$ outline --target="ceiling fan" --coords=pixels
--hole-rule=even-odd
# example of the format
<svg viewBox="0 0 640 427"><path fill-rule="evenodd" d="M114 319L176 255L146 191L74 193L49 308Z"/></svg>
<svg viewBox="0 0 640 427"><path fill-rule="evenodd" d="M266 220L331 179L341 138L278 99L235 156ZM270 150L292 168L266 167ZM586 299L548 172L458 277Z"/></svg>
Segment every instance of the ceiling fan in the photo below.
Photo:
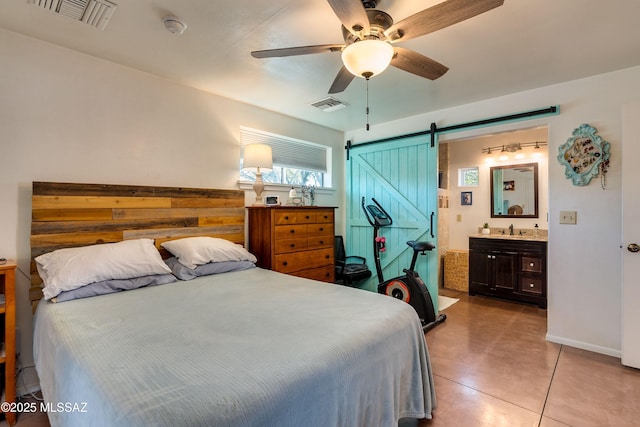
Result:
<svg viewBox="0 0 640 427"><path fill-rule="evenodd" d="M342 52L343 65L329 89L330 94L344 92L355 76L368 79L381 72L390 64L400 69L431 80L439 78L448 71L447 67L410 49L394 46L395 43L418 37L444 28L480 14L502 5L505 0L447 0L424 10L395 23L390 15L383 11L376 9L379 0L327 0L342 24L344 44L315 45L252 51L251 55L256 58L268 58L332 52Z"/></svg>

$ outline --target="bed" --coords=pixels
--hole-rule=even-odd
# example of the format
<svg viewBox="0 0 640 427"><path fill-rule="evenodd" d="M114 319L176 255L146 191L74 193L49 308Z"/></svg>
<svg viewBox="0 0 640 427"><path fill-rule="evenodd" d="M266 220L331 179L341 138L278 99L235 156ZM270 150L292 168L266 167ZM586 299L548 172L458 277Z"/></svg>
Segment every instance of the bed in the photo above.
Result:
<svg viewBox="0 0 640 427"><path fill-rule="evenodd" d="M241 269L116 292L62 302L40 301L36 308L34 334L34 358L45 401L50 405L49 418L52 426L396 426L400 418L431 418L435 397L429 358L419 319L409 304L374 293L290 276L247 265ZM34 183L32 254L34 258L72 248L83 250L94 242L99 249L151 239L162 260L176 254L171 244L201 237L243 244L244 195L240 191L48 183ZM32 266L34 303L43 282L38 265Z"/></svg>

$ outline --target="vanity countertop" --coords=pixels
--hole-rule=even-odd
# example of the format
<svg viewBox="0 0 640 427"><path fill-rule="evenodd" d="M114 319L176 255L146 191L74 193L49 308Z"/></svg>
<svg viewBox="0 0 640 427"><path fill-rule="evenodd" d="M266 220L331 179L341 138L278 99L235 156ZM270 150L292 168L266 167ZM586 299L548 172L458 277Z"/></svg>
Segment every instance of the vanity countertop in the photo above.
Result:
<svg viewBox="0 0 640 427"><path fill-rule="evenodd" d="M491 234L483 234L480 233L476 234L472 234L468 237L477 238L496 239L513 240L536 241L547 242L547 235L536 237L532 235L523 235L515 234L513 235L497 233Z"/></svg>

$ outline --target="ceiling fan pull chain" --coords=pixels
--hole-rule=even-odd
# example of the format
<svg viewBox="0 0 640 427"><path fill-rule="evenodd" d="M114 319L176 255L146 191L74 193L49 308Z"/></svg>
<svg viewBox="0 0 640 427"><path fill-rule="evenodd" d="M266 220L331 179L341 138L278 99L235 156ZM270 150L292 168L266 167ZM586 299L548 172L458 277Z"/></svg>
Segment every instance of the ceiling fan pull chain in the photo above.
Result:
<svg viewBox="0 0 640 427"><path fill-rule="evenodd" d="M369 122L369 78L366 78L366 131L369 131L370 127Z"/></svg>

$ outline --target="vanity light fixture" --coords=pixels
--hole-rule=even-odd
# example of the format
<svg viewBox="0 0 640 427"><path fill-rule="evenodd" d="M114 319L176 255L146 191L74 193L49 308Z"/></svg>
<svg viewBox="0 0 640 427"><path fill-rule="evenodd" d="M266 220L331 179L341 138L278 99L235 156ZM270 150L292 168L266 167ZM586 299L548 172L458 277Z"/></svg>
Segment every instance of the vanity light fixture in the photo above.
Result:
<svg viewBox="0 0 640 427"><path fill-rule="evenodd" d="M534 149L538 149L542 146L546 146L548 142L542 141L533 141L531 142L515 143L484 148L482 149L482 153L490 154L494 151L500 149L501 152L514 152L519 151L527 147L534 147Z"/></svg>
<svg viewBox="0 0 640 427"><path fill-rule="evenodd" d="M522 159L526 157L526 153L522 152L523 148L533 147L531 157L537 158L543 155L540 151L541 146L547 145L547 142L543 141L532 141L530 142L514 143L483 148L481 153L485 153L490 156L495 151L500 151L499 161L505 161L509 159L509 153L517 153L512 157L515 159ZM486 159L487 164L494 161L492 157Z"/></svg>
<svg viewBox="0 0 640 427"><path fill-rule="evenodd" d="M491 154L492 154L492 149L490 148L486 151L487 156L485 159L485 163L490 164L494 163L495 160L494 159Z"/></svg>

